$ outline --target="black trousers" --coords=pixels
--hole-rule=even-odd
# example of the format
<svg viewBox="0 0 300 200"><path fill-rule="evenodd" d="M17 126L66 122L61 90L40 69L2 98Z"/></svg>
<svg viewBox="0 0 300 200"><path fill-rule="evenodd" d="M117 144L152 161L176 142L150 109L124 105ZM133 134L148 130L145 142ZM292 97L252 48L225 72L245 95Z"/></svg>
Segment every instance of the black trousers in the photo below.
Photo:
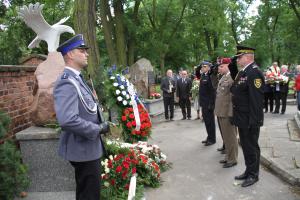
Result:
<svg viewBox="0 0 300 200"><path fill-rule="evenodd" d="M258 142L259 137L260 127L251 127L249 128L238 128L239 131L240 141L244 157L246 168L245 174L249 176L258 177L259 175L260 155L260 148Z"/></svg>
<svg viewBox="0 0 300 200"><path fill-rule="evenodd" d="M207 140L208 141L214 143L216 142L216 135L215 120L214 111L213 109L209 109L205 107L202 107L202 114L206 129L208 135Z"/></svg>
<svg viewBox="0 0 300 200"><path fill-rule="evenodd" d="M286 109L287 95L289 94L285 92L281 92L280 98L281 100L281 113L285 113Z"/></svg>
<svg viewBox="0 0 300 200"><path fill-rule="evenodd" d="M169 119L170 116L170 119L173 119L174 115L174 97L163 97L164 104L165 118L165 119ZM169 112L170 110L170 114L169 116Z"/></svg>
<svg viewBox="0 0 300 200"><path fill-rule="evenodd" d="M100 200L100 190L101 184L100 186L101 168L100 161L98 158L97 160L82 162L76 162L70 161L71 165L75 168L76 192L76 200Z"/></svg>
<svg viewBox="0 0 300 200"><path fill-rule="evenodd" d="M179 100L179 104L181 108L182 112L183 118L191 118L191 102L189 98L180 98Z"/></svg>
<svg viewBox="0 0 300 200"><path fill-rule="evenodd" d="M273 112L274 96L273 92L266 92L268 93L264 93L264 103L265 111L268 111L268 105L270 105L270 112Z"/></svg>
<svg viewBox="0 0 300 200"><path fill-rule="evenodd" d="M280 105L281 93L279 91L275 91L277 92L274 92L275 104L275 111L273 112L278 113L279 113Z"/></svg>

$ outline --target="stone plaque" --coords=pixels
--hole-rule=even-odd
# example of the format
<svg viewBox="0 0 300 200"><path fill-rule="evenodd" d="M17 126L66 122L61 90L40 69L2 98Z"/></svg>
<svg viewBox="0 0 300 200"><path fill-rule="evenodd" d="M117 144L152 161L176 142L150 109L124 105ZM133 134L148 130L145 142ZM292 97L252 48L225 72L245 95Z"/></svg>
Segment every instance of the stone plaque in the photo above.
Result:
<svg viewBox="0 0 300 200"><path fill-rule="evenodd" d="M146 72L148 73L148 85L156 84L155 83L155 78L154 73L155 72L151 71Z"/></svg>

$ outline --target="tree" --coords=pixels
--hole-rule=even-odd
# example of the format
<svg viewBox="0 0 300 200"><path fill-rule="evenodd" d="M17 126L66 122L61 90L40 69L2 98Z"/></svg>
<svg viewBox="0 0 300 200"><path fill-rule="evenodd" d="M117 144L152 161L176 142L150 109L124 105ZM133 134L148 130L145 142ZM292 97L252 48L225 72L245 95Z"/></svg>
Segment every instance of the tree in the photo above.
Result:
<svg viewBox="0 0 300 200"><path fill-rule="evenodd" d="M160 70L163 75L165 72L165 59L167 54L176 34L180 28L182 24L181 25L184 15L185 11L187 7L187 0L182 0L172 1L174 0L162 1L155 0L151 1L142 1L143 5L144 5L143 10L147 16L149 21L148 25L149 25L153 34L152 42L155 42L159 56L159 60Z"/></svg>
<svg viewBox="0 0 300 200"><path fill-rule="evenodd" d="M88 0L90 1L82 0L77 0L75 1L74 12L74 21L75 31L78 33L83 33L86 42L90 49L89 48L88 54L89 52L88 63L89 63L88 68L88 74L92 76L93 77L95 77L95 71L98 70L102 71L99 65L100 63L100 55L98 45L96 38L96 0Z"/></svg>

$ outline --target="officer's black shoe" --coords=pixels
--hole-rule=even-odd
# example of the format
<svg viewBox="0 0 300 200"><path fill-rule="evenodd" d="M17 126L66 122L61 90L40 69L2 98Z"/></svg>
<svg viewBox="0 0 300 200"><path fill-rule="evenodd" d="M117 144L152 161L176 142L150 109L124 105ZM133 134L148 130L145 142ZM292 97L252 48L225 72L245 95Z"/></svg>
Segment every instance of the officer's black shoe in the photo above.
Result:
<svg viewBox="0 0 300 200"><path fill-rule="evenodd" d="M234 163L225 163L223 166L223 168L229 168L234 166L237 165L237 162L232 162Z"/></svg>
<svg viewBox="0 0 300 200"><path fill-rule="evenodd" d="M186 120L186 118L184 117L180 120Z"/></svg>
<svg viewBox="0 0 300 200"><path fill-rule="evenodd" d="M215 142L207 141L205 144L205 146L209 146L215 144Z"/></svg>
<svg viewBox="0 0 300 200"><path fill-rule="evenodd" d="M205 144L207 143L207 140L203 140L202 143Z"/></svg>
<svg viewBox="0 0 300 200"><path fill-rule="evenodd" d="M235 180L243 180L247 179L248 175L244 173L240 175L234 177Z"/></svg>
<svg viewBox="0 0 300 200"><path fill-rule="evenodd" d="M254 184L255 183L260 179L258 177L248 176L246 180L245 178L245 181L240 185L243 187L247 187Z"/></svg>
<svg viewBox="0 0 300 200"><path fill-rule="evenodd" d="M225 147L223 146L219 148L217 148L217 151L224 151L225 149Z"/></svg>
<svg viewBox="0 0 300 200"><path fill-rule="evenodd" d="M281 112L282 115L286 113L285 112Z"/></svg>
<svg viewBox="0 0 300 200"><path fill-rule="evenodd" d="M191 120L191 118L186 118L189 120Z"/></svg>
<svg viewBox="0 0 300 200"><path fill-rule="evenodd" d="M224 164L227 163L227 160L223 159L225 160L220 160L219 162L220 164Z"/></svg>
<svg viewBox="0 0 300 200"><path fill-rule="evenodd" d="M279 114L279 111L274 111L273 114Z"/></svg>

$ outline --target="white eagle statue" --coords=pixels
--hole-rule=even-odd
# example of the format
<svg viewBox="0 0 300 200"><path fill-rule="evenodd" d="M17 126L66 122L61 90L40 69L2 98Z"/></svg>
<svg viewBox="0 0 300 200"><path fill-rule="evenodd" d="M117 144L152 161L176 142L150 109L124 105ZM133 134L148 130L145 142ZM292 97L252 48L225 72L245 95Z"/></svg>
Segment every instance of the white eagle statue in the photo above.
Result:
<svg viewBox="0 0 300 200"><path fill-rule="evenodd" d="M47 42L48 48L48 52L55 52L59 45L60 34L67 32L71 33L74 35L75 33L73 29L69 26L63 25L62 24L67 21L69 17L64 18L55 24L52 25L52 26L47 23L44 18L42 14L42 10L44 6L44 4L40 4L38 1L36 4L29 4L28 8L26 5L25 5L20 8L18 12L19 16L26 24L28 26L37 34L37 37L27 46L30 48L38 47L41 40L42 41L43 40Z"/></svg>

